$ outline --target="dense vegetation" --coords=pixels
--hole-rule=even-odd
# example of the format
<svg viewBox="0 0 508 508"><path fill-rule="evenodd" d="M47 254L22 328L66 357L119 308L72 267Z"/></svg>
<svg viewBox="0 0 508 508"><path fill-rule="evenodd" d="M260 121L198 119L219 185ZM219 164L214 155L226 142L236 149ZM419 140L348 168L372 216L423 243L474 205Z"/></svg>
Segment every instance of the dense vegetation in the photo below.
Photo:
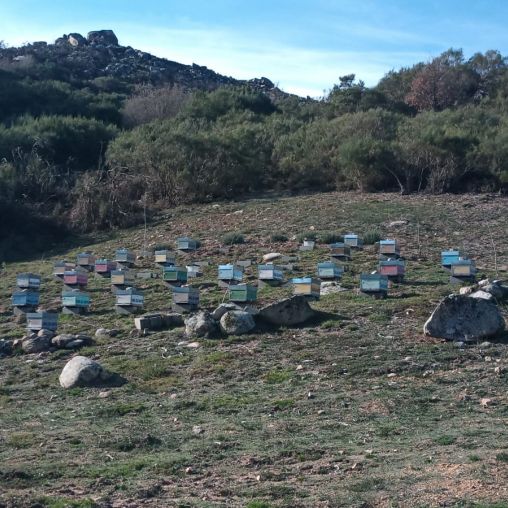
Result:
<svg viewBox="0 0 508 508"><path fill-rule="evenodd" d="M465 59L461 50L450 50L429 62L390 72L373 88L368 88L353 75L343 76L321 101L288 96L275 99L246 87L224 87L209 91L188 90L172 84L135 84L109 77L77 78L71 71L25 58L21 63L0 56L0 197L3 207L50 218L72 230L83 231L129 225L138 221L144 212L181 203L234 198L268 190L295 192L314 190L342 190L420 192L504 191L508 185L508 60L494 50ZM21 230L3 222L1 234L15 244Z"/></svg>

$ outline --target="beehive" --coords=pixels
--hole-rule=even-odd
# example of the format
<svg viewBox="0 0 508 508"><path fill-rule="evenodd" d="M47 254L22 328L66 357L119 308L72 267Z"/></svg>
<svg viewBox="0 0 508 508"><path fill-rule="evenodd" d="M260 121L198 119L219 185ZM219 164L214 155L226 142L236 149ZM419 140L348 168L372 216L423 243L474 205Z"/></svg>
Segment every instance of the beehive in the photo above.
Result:
<svg viewBox="0 0 508 508"><path fill-rule="evenodd" d="M313 240L306 240L308 239L304 240L302 245L300 246L300 250L303 251L310 251L314 249L315 247L315 241Z"/></svg>
<svg viewBox="0 0 508 508"><path fill-rule="evenodd" d="M319 299L320 295L320 283L318 279L311 277L304 277L300 278L292 278L293 290L293 295L302 295L314 298Z"/></svg>
<svg viewBox="0 0 508 508"><path fill-rule="evenodd" d="M389 239L379 241L379 251L380 255L385 256L389 256L398 257L400 254L400 250L399 245L397 240Z"/></svg>
<svg viewBox="0 0 508 508"><path fill-rule="evenodd" d="M281 282L283 279L283 273L282 269L278 266L271 264L263 264L258 266L258 279L264 281L272 281Z"/></svg>
<svg viewBox="0 0 508 508"><path fill-rule="evenodd" d="M90 304L90 296L86 293L76 290L70 291L63 291L61 296L62 298L62 306L70 308L82 308L87 309Z"/></svg>
<svg viewBox="0 0 508 508"><path fill-rule="evenodd" d="M379 263L379 272L381 275L385 275L389 278L397 279L401 282L405 274L405 261L398 259L389 259L387 260L381 260Z"/></svg>
<svg viewBox="0 0 508 508"><path fill-rule="evenodd" d="M388 276L377 273L374 274L362 273L360 277L360 288L361 292L374 295L380 297L386 297L388 290Z"/></svg>
<svg viewBox="0 0 508 508"><path fill-rule="evenodd" d="M194 309L198 307L200 298L199 289L187 286L177 287L172 288L172 295L173 303L178 306L183 306L188 309Z"/></svg>
<svg viewBox="0 0 508 508"><path fill-rule="evenodd" d="M67 286L76 286L83 287L87 285L88 281L88 276L87 272L86 272L81 269L77 268L77 269L64 272L63 282Z"/></svg>
<svg viewBox="0 0 508 508"><path fill-rule="evenodd" d="M135 273L129 270L111 270L111 284L115 286L126 286L134 284L135 280Z"/></svg>
<svg viewBox="0 0 508 508"><path fill-rule="evenodd" d="M224 265L219 265L218 270L218 280L225 282L240 282L243 278L243 267L237 265L229 264Z"/></svg>
<svg viewBox="0 0 508 508"><path fill-rule="evenodd" d="M185 284L188 279L187 268L173 265L168 266L163 266L163 280L168 283L181 284Z"/></svg>
<svg viewBox="0 0 508 508"><path fill-rule="evenodd" d="M14 292L11 300L14 307L36 307L39 303L39 293L36 291L26 289Z"/></svg>
<svg viewBox="0 0 508 508"><path fill-rule="evenodd" d="M176 261L176 259L175 255L171 252L167 250L157 250L159 251L155 251L155 261L157 264L168 265L174 265Z"/></svg>
<svg viewBox="0 0 508 508"><path fill-rule="evenodd" d="M357 234L350 233L345 235L344 236L344 244L352 248L357 248L361 247L362 244L361 240Z"/></svg>
<svg viewBox="0 0 508 508"><path fill-rule="evenodd" d="M124 248L123 248L116 250L115 261L118 263L123 265L127 265L129 266L134 264L135 262L135 254L129 250Z"/></svg>
<svg viewBox="0 0 508 508"><path fill-rule="evenodd" d="M116 294L116 306L125 307L136 307L141 308L144 303L144 297L142 292L134 288L128 288L123 290L119 290Z"/></svg>
<svg viewBox="0 0 508 508"><path fill-rule="evenodd" d="M41 276L30 273L22 273L17 275L16 282L17 286L21 289L39 289L41 282Z"/></svg>
<svg viewBox="0 0 508 508"><path fill-rule="evenodd" d="M97 274L104 275L109 275L113 269L114 271L117 267L116 262L106 259L97 259L95 263L95 271Z"/></svg>
<svg viewBox="0 0 508 508"><path fill-rule="evenodd" d="M254 302L257 298L257 288L249 284L240 284L236 285L229 286L229 297L230 301L235 302Z"/></svg>
<svg viewBox="0 0 508 508"><path fill-rule="evenodd" d="M181 251L195 251L197 248L197 243L194 239L186 237L182 237L177 239L177 249Z"/></svg>
<svg viewBox="0 0 508 508"><path fill-rule="evenodd" d="M475 264L473 260L460 258L453 262L450 267L451 269L451 276L457 278L473 278L476 273L476 269Z"/></svg>
<svg viewBox="0 0 508 508"><path fill-rule="evenodd" d="M64 261L61 261L54 264L53 275L60 278L63 278L66 271L70 271L74 269L76 264Z"/></svg>
<svg viewBox="0 0 508 508"><path fill-rule="evenodd" d="M330 245L331 255L332 257L336 258L349 259L351 256L351 247L342 242L338 242Z"/></svg>
<svg viewBox="0 0 508 508"><path fill-rule="evenodd" d="M192 264L186 266L188 278L194 278L199 277L203 275L202 270L200 266L196 264Z"/></svg>
<svg viewBox="0 0 508 508"><path fill-rule="evenodd" d="M86 252L77 255L77 265L84 268L89 269L93 268L94 267L96 258L93 254Z"/></svg>
<svg viewBox="0 0 508 508"><path fill-rule="evenodd" d="M450 267L453 263L457 262L462 258L461 254L459 250L447 250L441 252L441 265L444 267Z"/></svg>
<svg viewBox="0 0 508 508"><path fill-rule="evenodd" d="M27 329L33 331L38 331L42 329L48 329L46 330L56 331L57 327L58 319L58 314L54 313L46 312L38 312L34 313L29 313L26 315L27 323Z"/></svg>
<svg viewBox="0 0 508 508"><path fill-rule="evenodd" d="M317 264L317 276L322 279L337 279L341 277L344 271L343 267L333 262L322 262Z"/></svg>

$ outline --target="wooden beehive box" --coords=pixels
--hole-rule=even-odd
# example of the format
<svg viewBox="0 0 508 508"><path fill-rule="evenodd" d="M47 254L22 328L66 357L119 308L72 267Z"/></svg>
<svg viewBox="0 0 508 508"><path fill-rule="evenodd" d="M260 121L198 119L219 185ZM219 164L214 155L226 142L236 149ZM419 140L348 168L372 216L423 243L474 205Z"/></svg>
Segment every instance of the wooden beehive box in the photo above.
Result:
<svg viewBox="0 0 508 508"><path fill-rule="evenodd" d="M309 240L305 239L299 249L299 250L304 251L312 251L315 247L315 241L313 240Z"/></svg>
<svg viewBox="0 0 508 508"><path fill-rule="evenodd" d="M252 302L256 301L257 297L257 288L249 284L239 284L237 285L233 285L229 287L229 297L230 301L235 302Z"/></svg>
<svg viewBox="0 0 508 508"><path fill-rule="evenodd" d="M361 240L357 234L350 233L345 235L344 236L344 243L348 246L352 248L358 248L362 246L362 244Z"/></svg>
<svg viewBox="0 0 508 508"><path fill-rule="evenodd" d="M30 273L22 273L17 275L16 283L18 288L25 289L39 289L41 282L41 276Z"/></svg>
<svg viewBox="0 0 508 508"><path fill-rule="evenodd" d="M187 286L177 287L172 288L172 293L173 303L180 305L191 306L189 307L197 308L199 305L200 296L199 289Z"/></svg>
<svg viewBox="0 0 508 508"><path fill-rule="evenodd" d="M36 307L39 303L39 293L36 291L25 289L23 290L14 292L12 296L12 305L15 307Z"/></svg>
<svg viewBox="0 0 508 508"><path fill-rule="evenodd" d="M134 288L128 288L123 290L119 290L116 294L116 305L123 307L137 307L141 308L144 303L144 297L142 292Z"/></svg>
<svg viewBox="0 0 508 508"><path fill-rule="evenodd" d="M317 276L321 279L337 279L341 278L344 271L343 267L333 262L322 262L317 264Z"/></svg>
<svg viewBox="0 0 508 508"><path fill-rule="evenodd" d="M240 282L243 278L243 267L237 265L229 264L224 265L219 265L218 270L218 278L220 281L231 282Z"/></svg>
<svg viewBox="0 0 508 508"><path fill-rule="evenodd" d="M380 255L387 256L400 256L400 250L399 245L397 240L389 239L379 241L379 251Z"/></svg>
<svg viewBox="0 0 508 508"><path fill-rule="evenodd" d="M351 256L351 247L342 242L338 242L330 245L331 255L332 257L337 258L342 258L349 259Z"/></svg>
<svg viewBox="0 0 508 508"><path fill-rule="evenodd" d="M197 243L194 239L186 237L182 237L177 239L177 249L180 251L195 251L197 248Z"/></svg>
<svg viewBox="0 0 508 508"><path fill-rule="evenodd" d="M73 290L69 291L63 291L61 296L62 300L62 307L79 308L88 308L90 304L90 296L86 293L84 293L78 290Z"/></svg>
<svg viewBox="0 0 508 508"><path fill-rule="evenodd" d="M387 293L388 289L388 282L389 280L387 276L378 273L372 274L366 273L362 273L360 277L360 288L361 292L369 294L376 294L385 297Z"/></svg>
<svg viewBox="0 0 508 508"><path fill-rule="evenodd" d="M92 268L95 264L96 259L94 255L90 253L86 252L82 253L77 254L77 265L88 269Z"/></svg>
<svg viewBox="0 0 508 508"><path fill-rule="evenodd" d="M176 261L176 257L175 257L174 253L171 252L167 250L157 250L159 251L155 251L155 261L157 264L168 265L174 265Z"/></svg>
<svg viewBox="0 0 508 508"><path fill-rule="evenodd" d="M387 260L381 260L379 263L379 270L378 270L381 275L385 275L390 278L395 278L401 282L405 274L405 261L398 259L389 259Z"/></svg>
<svg viewBox="0 0 508 508"><path fill-rule="evenodd" d="M135 273L129 270L111 270L111 284L117 286L126 286L134 284L135 280Z"/></svg>
<svg viewBox="0 0 508 508"><path fill-rule="evenodd" d="M292 281L293 287L293 291L294 295L302 295L314 298L319 299L320 295L320 282L318 279L311 277L303 277L301 278L293 278Z"/></svg>
<svg viewBox="0 0 508 508"><path fill-rule="evenodd" d="M277 281L279 282L283 280L283 271L281 267L271 264L262 264L258 266L258 279L265 281Z"/></svg>
<svg viewBox="0 0 508 508"><path fill-rule="evenodd" d="M58 319L58 314L49 312L37 312L35 313L27 313L26 317L27 321L27 329L33 331L38 331L42 329L48 329L46 330L56 331L57 327Z"/></svg>
<svg viewBox="0 0 508 508"><path fill-rule="evenodd" d="M168 266L163 266L163 278L164 282L185 284L188 280L188 276L187 269L183 267L172 265Z"/></svg>
<svg viewBox="0 0 508 508"><path fill-rule="evenodd" d="M135 262L135 254L129 250L124 248L123 248L116 250L115 261L123 265L133 265Z"/></svg>
<svg viewBox="0 0 508 508"><path fill-rule="evenodd" d="M473 260L460 258L460 259L456 261L451 264L451 276L458 278L470 278L474 277L476 273L476 269L475 264Z"/></svg>
<svg viewBox="0 0 508 508"><path fill-rule="evenodd" d="M192 264L186 266L188 278L192 278L201 277L203 274L202 270L200 266L196 264Z"/></svg>
<svg viewBox="0 0 508 508"><path fill-rule="evenodd" d="M70 271L74 269L76 264L64 261L59 261L54 264L53 275L57 277L63 278L66 271Z"/></svg>
<svg viewBox="0 0 508 508"><path fill-rule="evenodd" d="M462 256L459 250L455 250L451 249L450 250L442 251L441 254L441 265L444 267L450 267L453 263L458 262L461 258L462 260Z"/></svg>
<svg viewBox="0 0 508 508"><path fill-rule="evenodd" d="M97 259L95 263L95 272L102 275L109 275L113 269L114 270L115 270L117 266L116 262L106 259Z"/></svg>
<svg viewBox="0 0 508 508"><path fill-rule="evenodd" d="M84 270L77 269L64 272L63 280L65 285L70 286L81 286L83 287L87 285L88 281L88 276L87 272L83 271Z"/></svg>

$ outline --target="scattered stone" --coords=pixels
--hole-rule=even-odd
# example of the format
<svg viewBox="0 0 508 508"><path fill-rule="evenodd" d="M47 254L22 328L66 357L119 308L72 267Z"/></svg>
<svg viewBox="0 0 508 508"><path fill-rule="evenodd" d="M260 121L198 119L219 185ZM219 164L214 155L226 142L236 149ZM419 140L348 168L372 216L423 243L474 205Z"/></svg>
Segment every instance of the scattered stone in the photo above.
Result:
<svg viewBox="0 0 508 508"><path fill-rule="evenodd" d="M483 398L481 399L480 400L480 404L483 408L487 408L493 405L494 405L494 401L490 398Z"/></svg>
<svg viewBox="0 0 508 508"><path fill-rule="evenodd" d="M0 356L6 356L12 354L13 350L13 342L5 339L0 339Z"/></svg>
<svg viewBox="0 0 508 508"><path fill-rule="evenodd" d="M204 337L209 338L214 336L218 331L218 326L216 321L212 317L210 313L206 311L201 311L185 320L185 332L188 337Z"/></svg>
<svg viewBox="0 0 508 508"><path fill-rule="evenodd" d="M321 282L321 287L320 294L323 295L338 293L340 292L347 291L347 289L342 287L338 282L334 281L325 281Z"/></svg>
<svg viewBox="0 0 508 508"><path fill-rule="evenodd" d="M450 295L442 300L424 325L424 334L431 336L456 341L473 341L494 336L503 331L505 327L505 322L497 306L487 300L469 297L462 295Z"/></svg>
<svg viewBox="0 0 508 508"><path fill-rule="evenodd" d="M469 286L465 287L461 287L459 291L459 294L462 295L470 295L474 290L474 286Z"/></svg>
<svg viewBox="0 0 508 508"><path fill-rule="evenodd" d="M97 362L89 358L81 356L76 356L67 362L59 377L60 385L64 388L82 387L93 386L107 380L111 375Z"/></svg>
<svg viewBox="0 0 508 508"><path fill-rule="evenodd" d="M75 47L80 46L86 45L87 41L81 34L77 33L72 33L68 35L68 41L70 45Z"/></svg>
<svg viewBox="0 0 508 508"><path fill-rule="evenodd" d="M200 343L198 342L192 342L188 343L184 346L190 349L196 349L200 347Z"/></svg>
<svg viewBox="0 0 508 508"><path fill-rule="evenodd" d="M108 391L103 391L99 392L98 398L107 398L111 395L111 391L107 390Z"/></svg>
<svg viewBox="0 0 508 508"><path fill-rule="evenodd" d="M38 331L37 335L40 337L47 337L51 340L55 335L56 334L52 331L47 329L42 329Z"/></svg>
<svg viewBox="0 0 508 508"><path fill-rule="evenodd" d="M47 351L51 348L51 336L47 335L30 334L30 335L22 339L21 347L24 352L29 354L33 353L37 353Z"/></svg>
<svg viewBox="0 0 508 508"><path fill-rule="evenodd" d="M389 378L393 378L397 376L397 374L395 373L390 373L386 376Z"/></svg>
<svg viewBox="0 0 508 508"><path fill-rule="evenodd" d="M204 429L200 426L198 425L194 425L192 429L192 432L197 435L204 433Z"/></svg>
<svg viewBox="0 0 508 508"><path fill-rule="evenodd" d="M262 256L264 257L262 258L264 262L269 262L282 257L282 255L281 253L277 253L271 252L273 253L269 253Z"/></svg>
<svg viewBox="0 0 508 508"><path fill-rule="evenodd" d="M229 335L240 335L248 333L255 328L255 321L251 314L247 312L238 310L233 310L225 313L220 319L220 327L223 332Z"/></svg>
<svg viewBox="0 0 508 508"><path fill-rule="evenodd" d="M271 304L261 309L259 313L260 318L274 325L281 326L292 326L304 323L315 315L315 311L310 307L305 297L301 295L297 295Z"/></svg>
<svg viewBox="0 0 508 508"><path fill-rule="evenodd" d="M483 290L478 290L468 296L471 298L481 299L485 300L490 301L494 299L493 295Z"/></svg>
<svg viewBox="0 0 508 508"><path fill-rule="evenodd" d="M483 287L483 291L484 291L492 295L495 299L500 300L504 300L502 299L508 298L508 286L504 286L500 281L494 281L488 284Z"/></svg>
<svg viewBox="0 0 508 508"><path fill-rule="evenodd" d="M388 224L388 227L398 227L402 226L407 225L409 221L407 220L395 220L397 221L393 221Z"/></svg>
<svg viewBox="0 0 508 508"><path fill-rule="evenodd" d="M135 326L137 330L145 330L154 331L172 328L182 326L184 325L184 320L182 315L177 313L167 313L165 314L157 313L147 314L140 317L136 317L134 320Z"/></svg>
<svg viewBox="0 0 508 508"><path fill-rule="evenodd" d="M240 310L240 307L234 303L223 303L213 311L211 315L214 320L219 321L226 312L231 311Z"/></svg>

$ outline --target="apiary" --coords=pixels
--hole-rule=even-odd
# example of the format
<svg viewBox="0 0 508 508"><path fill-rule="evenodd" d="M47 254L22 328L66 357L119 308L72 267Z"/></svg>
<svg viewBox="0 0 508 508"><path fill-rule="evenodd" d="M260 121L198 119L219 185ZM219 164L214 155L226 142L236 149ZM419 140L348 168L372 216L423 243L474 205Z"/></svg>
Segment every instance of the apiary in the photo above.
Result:
<svg viewBox="0 0 508 508"><path fill-rule="evenodd" d="M379 270L378 270L381 275L386 275L389 279L399 281L397 282L402 282L405 274L405 261L398 259L389 259L385 260L381 260L379 263Z"/></svg>
<svg viewBox="0 0 508 508"><path fill-rule="evenodd" d="M106 259L97 259L95 262L95 273L101 276L105 277L109 277L112 271L116 269L118 265L114 261Z"/></svg>
<svg viewBox="0 0 508 508"><path fill-rule="evenodd" d="M88 252L82 252L84 253L79 253L77 256L77 266L78 266L91 272L94 268L95 262L96 259L94 255Z"/></svg>
<svg viewBox="0 0 508 508"><path fill-rule="evenodd" d="M469 259L460 258L450 264L450 269L451 273L450 282L455 283L460 283L464 281L471 281L475 279L476 271L476 267L474 261Z"/></svg>
<svg viewBox="0 0 508 508"><path fill-rule="evenodd" d="M372 295L377 299L382 298L386 298L388 290L388 280L389 282L388 276L377 273L372 274L366 273L362 273L360 277L360 291L366 294Z"/></svg>
<svg viewBox="0 0 508 508"><path fill-rule="evenodd" d="M90 296L86 293L84 293L78 290L72 290L68 291L63 291L61 297L63 310L61 311L65 314L82 314L87 312L89 308L90 304Z"/></svg>
<svg viewBox="0 0 508 508"><path fill-rule="evenodd" d="M187 252L191 252L197 250L197 244L196 240L193 239L188 237L182 237L177 239L177 249L180 251Z"/></svg>
<svg viewBox="0 0 508 508"><path fill-rule="evenodd" d="M200 266L196 264L191 264L186 266L188 279L189 278L194 278L201 277L203 274L202 270Z"/></svg>
<svg viewBox="0 0 508 508"><path fill-rule="evenodd" d="M304 240L302 245L299 248L300 251L310 251L314 250L315 246L315 241L313 240L306 240L308 239Z"/></svg>
<svg viewBox="0 0 508 508"><path fill-rule="evenodd" d="M73 263L68 262L64 261L59 261L54 264L53 275L58 278L63 279L65 272L73 270L75 268L75 264Z"/></svg>
<svg viewBox="0 0 508 508"><path fill-rule="evenodd" d="M186 284L188 279L188 275L186 267L182 267L173 265L163 266L163 280L166 284L171 286L176 285L181 285Z"/></svg>
<svg viewBox="0 0 508 508"><path fill-rule="evenodd" d="M333 262L322 262L317 264L317 276L321 279L329 280L333 280L338 279L342 277L344 271L343 267Z"/></svg>
<svg viewBox="0 0 508 508"><path fill-rule="evenodd" d="M17 316L30 312L34 312L36 308L39 304L39 292L34 290L28 289L23 289L13 293L11 300L12 302L14 315Z"/></svg>
<svg viewBox="0 0 508 508"><path fill-rule="evenodd" d="M135 274L133 271L126 269L119 270L111 270L111 282L112 286L116 286L118 288L123 288L127 286L132 286L135 282Z"/></svg>
<svg viewBox="0 0 508 508"><path fill-rule="evenodd" d="M344 259L348 260L351 259L351 247L342 242L337 242L330 245L330 253L331 257L339 259Z"/></svg>
<svg viewBox="0 0 508 508"><path fill-rule="evenodd" d="M381 256L386 257L400 257L400 248L397 240L389 239L379 241L379 252Z"/></svg>
<svg viewBox="0 0 508 508"><path fill-rule="evenodd" d="M31 331L38 331L42 329L48 329L46 330L56 331L57 327L58 319L58 314L49 312L36 312L34 313L27 313L26 317L27 321L27 329Z"/></svg>
<svg viewBox="0 0 508 508"><path fill-rule="evenodd" d="M115 305L117 313L124 314L132 314L139 311L143 308L144 301L144 297L142 292L134 288L128 288L116 291L116 305Z"/></svg>
<svg viewBox="0 0 508 508"><path fill-rule="evenodd" d="M115 257L115 261L118 265L126 267L132 267L135 262L135 254L129 250L124 248L121 248L116 251Z"/></svg>
<svg viewBox="0 0 508 508"><path fill-rule="evenodd" d="M461 252L458 250L449 249L451 250L442 251L441 254L441 265L446 268L450 268L452 264L459 261L462 257Z"/></svg>
<svg viewBox="0 0 508 508"><path fill-rule="evenodd" d="M252 302L256 301L257 297L257 289L255 286L248 284L239 284L237 285L231 285L229 288L229 300L233 302Z"/></svg>
<svg viewBox="0 0 508 508"><path fill-rule="evenodd" d="M243 267L237 265L231 264L227 264L223 265L218 265L218 276L219 284L223 287L237 282L241 282L243 278Z"/></svg>
<svg viewBox="0 0 508 508"><path fill-rule="evenodd" d="M176 259L175 254L167 250L158 250L156 251L155 252L155 261L157 264L164 265L173 265L176 263Z"/></svg>
<svg viewBox="0 0 508 508"><path fill-rule="evenodd" d="M65 271L63 279L65 286L69 289L86 287L88 280L88 272L82 268L78 267L73 270Z"/></svg>
<svg viewBox="0 0 508 508"><path fill-rule="evenodd" d="M22 273L17 275L16 282L17 287L21 289L39 289L41 282L41 276L30 273Z"/></svg>
<svg viewBox="0 0 508 508"><path fill-rule="evenodd" d="M180 287L172 287L172 309L176 311L185 312L196 310L199 306L200 296L199 289L188 286L184 286Z"/></svg>
<svg viewBox="0 0 508 508"><path fill-rule="evenodd" d="M349 233L349 234L344 235L344 243L351 248L361 248L362 246L362 242L358 235L353 233Z"/></svg>

